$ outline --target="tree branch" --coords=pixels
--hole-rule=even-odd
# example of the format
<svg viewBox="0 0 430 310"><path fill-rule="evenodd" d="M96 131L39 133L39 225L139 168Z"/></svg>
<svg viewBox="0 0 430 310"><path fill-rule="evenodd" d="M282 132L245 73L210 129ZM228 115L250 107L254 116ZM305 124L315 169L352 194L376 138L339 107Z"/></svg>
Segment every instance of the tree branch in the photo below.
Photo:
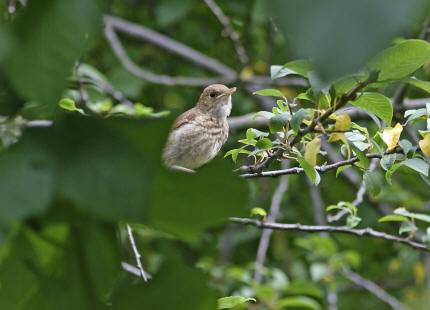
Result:
<svg viewBox="0 0 430 310"><path fill-rule="evenodd" d="M137 249L132 232L132 230L129 224L127 223L126 225L127 229L128 237L132 248L136 259L136 263L139 271L140 271L140 275L146 283L148 280L148 276L146 272L144 270L142 266L141 259L140 261L141 256ZM127 271L132 272L130 268L128 268ZM123 266L124 269L124 264L122 264Z"/></svg>
<svg viewBox="0 0 430 310"><path fill-rule="evenodd" d="M218 61L203 54L162 34L149 29L141 25L135 24L113 16L104 15L105 29L105 35L116 56L128 71L139 78L146 80L155 84L189 86L205 86L216 83L221 83L242 82L246 84L286 85L309 86L308 82L302 78L293 78L281 79L273 81L268 77L263 77L257 76L247 79L241 79L236 72L236 71ZM206 69L220 76L208 78L194 77L174 77L163 75L155 74L138 66L130 59L116 33L118 31L131 36L151 43L176 54L190 61L198 66Z"/></svg>
<svg viewBox="0 0 430 310"><path fill-rule="evenodd" d="M358 229L351 229L345 226L335 226L313 225L291 224L276 223L262 222L254 219L246 218L231 217L228 219L232 222L245 225L250 225L255 226L259 228L267 228L277 230L288 230L310 232L318 232L341 233L355 235L361 237L366 235L374 238L388 240L397 243L401 243L410 246L410 247L428 252L430 252L430 249L424 244L412 241L407 238L403 238L395 236L382 232L376 231L370 228Z"/></svg>
<svg viewBox="0 0 430 310"><path fill-rule="evenodd" d="M277 177L282 175L297 174L304 173L304 169L300 167L293 167L295 168L284 169L280 170L268 171L257 173L249 173L240 175L241 177L246 178L272 177ZM316 166L315 168L318 172L323 173L330 170L336 169L342 166L350 165L359 161L360 160L358 157L354 157L347 160L343 160L332 164L320 166ZM368 158L382 158L383 155L390 154L395 152L395 149L384 152L383 154L375 153L370 153L364 154Z"/></svg>
<svg viewBox="0 0 430 310"><path fill-rule="evenodd" d="M342 271L342 275L349 280L359 286L362 287L390 306L396 310L407 310L410 309L400 302L394 297L388 293L375 283L362 277L358 274L351 271Z"/></svg>
<svg viewBox="0 0 430 310"><path fill-rule="evenodd" d="M241 63L246 64L248 60L245 49L239 40L239 34L235 31L233 29L230 23L230 21L217 4L212 0L204 0L207 5L210 9L215 15L224 27L225 33L229 36L232 41L237 54Z"/></svg>

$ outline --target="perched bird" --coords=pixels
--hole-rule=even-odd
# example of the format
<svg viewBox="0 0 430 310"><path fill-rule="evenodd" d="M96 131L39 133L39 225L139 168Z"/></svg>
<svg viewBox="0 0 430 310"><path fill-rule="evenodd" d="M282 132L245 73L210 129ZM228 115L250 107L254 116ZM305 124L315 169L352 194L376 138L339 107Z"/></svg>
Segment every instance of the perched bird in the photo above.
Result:
<svg viewBox="0 0 430 310"><path fill-rule="evenodd" d="M224 85L218 84L214 84L205 88L202 93L196 106L180 115L173 124L166 143L163 153L163 160L166 166L189 172L194 172L192 169L198 168L213 159L227 139L228 135L228 127L227 118L230 114L232 106L231 100L231 96L237 89L234 87L230 89Z"/></svg>

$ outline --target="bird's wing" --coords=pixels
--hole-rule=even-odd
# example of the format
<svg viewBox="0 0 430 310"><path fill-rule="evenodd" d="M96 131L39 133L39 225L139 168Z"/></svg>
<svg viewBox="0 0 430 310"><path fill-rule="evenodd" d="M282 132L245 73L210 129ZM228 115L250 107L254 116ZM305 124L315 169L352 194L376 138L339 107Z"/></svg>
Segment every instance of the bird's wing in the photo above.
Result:
<svg viewBox="0 0 430 310"><path fill-rule="evenodd" d="M197 115L195 108L193 108L189 110L180 115L174 122L171 129L172 130L176 129L193 121L196 119Z"/></svg>

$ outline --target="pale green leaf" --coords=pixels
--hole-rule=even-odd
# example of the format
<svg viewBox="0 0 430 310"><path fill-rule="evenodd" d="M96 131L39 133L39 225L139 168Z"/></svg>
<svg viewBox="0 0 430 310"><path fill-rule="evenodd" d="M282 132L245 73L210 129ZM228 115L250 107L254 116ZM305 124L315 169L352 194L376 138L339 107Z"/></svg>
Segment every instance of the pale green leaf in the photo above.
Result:
<svg viewBox="0 0 430 310"><path fill-rule="evenodd" d="M247 298L240 296L230 296L226 297L220 298L218 300L218 309L230 309L241 304L243 304L252 301L252 302L256 302L257 301L253 298Z"/></svg>
<svg viewBox="0 0 430 310"><path fill-rule="evenodd" d="M255 94L263 96L270 96L284 98L285 96L284 97L283 93L276 89L264 89L262 90L256 91L252 94Z"/></svg>
<svg viewBox="0 0 430 310"><path fill-rule="evenodd" d="M408 218L404 216L398 215L388 215L379 219L378 222L401 222L408 221Z"/></svg>
<svg viewBox="0 0 430 310"><path fill-rule="evenodd" d="M320 304L313 299L309 297L303 296L293 296L295 297L290 297L284 298L278 301L277 303L276 310L295 308L305 309L316 310L320 310L321 308Z"/></svg>

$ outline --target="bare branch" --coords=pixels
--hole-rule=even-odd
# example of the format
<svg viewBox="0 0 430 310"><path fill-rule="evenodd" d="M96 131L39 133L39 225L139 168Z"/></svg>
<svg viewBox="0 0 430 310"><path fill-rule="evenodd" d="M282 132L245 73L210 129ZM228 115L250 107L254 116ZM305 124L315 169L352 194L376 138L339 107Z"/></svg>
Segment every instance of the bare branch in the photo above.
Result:
<svg viewBox="0 0 430 310"><path fill-rule="evenodd" d="M204 0L207 5L216 16L221 23L224 27L225 33L229 36L233 43L237 54L241 63L245 64L249 61L245 50L243 46L239 40L239 34L235 31L233 29L230 23L230 21L217 4L212 0Z"/></svg>
<svg viewBox="0 0 430 310"><path fill-rule="evenodd" d="M390 306L396 310L407 310L410 309L400 302L393 296L389 294L379 286L375 283L369 280L362 277L358 274L351 271L345 271L341 274L352 282L361 287L362 287Z"/></svg>
<svg viewBox="0 0 430 310"><path fill-rule="evenodd" d="M229 217L230 222L239 223L239 224L255 226L259 228L267 228L277 230L288 230L310 232L318 232L341 233L355 235L360 237L365 235L370 236L374 238L383 239L394 242L399 243L405 244L413 248L425 251L430 253L430 249L424 244L412 241L407 238L403 238L395 236L382 232L376 231L368 227L363 229L351 229L345 226L336 226L314 225L291 224L275 223L263 222L253 219L247 218Z"/></svg>
<svg viewBox="0 0 430 310"><path fill-rule="evenodd" d="M144 270L142 266L141 260L141 256L137 249L132 232L132 230L129 224L127 222L126 226L129 239L131 245L136 259L136 263L140 272L140 275L146 283L148 280L148 276L146 272ZM124 269L124 264L123 267Z"/></svg>
<svg viewBox="0 0 430 310"><path fill-rule="evenodd" d="M153 83L166 85L195 86L205 86L216 83L223 83L227 84L232 82L239 81L248 85L255 84L266 84L308 86L308 82L302 78L294 78L280 79L273 81L268 77L263 77L257 76L247 79L240 79L236 71L218 61L203 54L162 34L156 32L141 25L135 24L113 16L104 15L105 29L105 35L109 43L115 54L126 69L139 78L146 80ZM198 66L209 70L219 75L211 78L192 77L173 77L165 75L161 75L153 73L140 67L130 59L117 35L116 31L120 32L145 41L158 46L166 50L174 53L190 61Z"/></svg>
<svg viewBox="0 0 430 310"><path fill-rule="evenodd" d="M268 229L264 229L261 236L258 248L257 254L257 258L255 263L255 267L254 280L260 283L262 276L262 270L265 260L268 247L270 242L270 238L272 230ZM270 211L267 219L270 223L276 221L278 216L282 197L286 191L288 186L288 179L286 176L282 176L277 187L274 192L271 203ZM286 161L284 165L287 169L287 165Z"/></svg>

